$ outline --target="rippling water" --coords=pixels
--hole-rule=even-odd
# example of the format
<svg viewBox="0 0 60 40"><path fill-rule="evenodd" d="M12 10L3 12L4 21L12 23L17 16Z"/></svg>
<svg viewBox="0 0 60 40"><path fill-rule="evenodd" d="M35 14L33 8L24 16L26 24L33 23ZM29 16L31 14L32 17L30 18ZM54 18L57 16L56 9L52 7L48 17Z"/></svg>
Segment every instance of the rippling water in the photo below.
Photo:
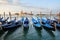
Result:
<svg viewBox="0 0 60 40"><path fill-rule="evenodd" d="M54 32L46 30L44 28L41 30L35 29L31 24L29 28L30 29L23 29L23 26L18 28L7 31L3 32L0 32L0 40L60 40L60 31L56 30L55 32L53 31Z"/></svg>

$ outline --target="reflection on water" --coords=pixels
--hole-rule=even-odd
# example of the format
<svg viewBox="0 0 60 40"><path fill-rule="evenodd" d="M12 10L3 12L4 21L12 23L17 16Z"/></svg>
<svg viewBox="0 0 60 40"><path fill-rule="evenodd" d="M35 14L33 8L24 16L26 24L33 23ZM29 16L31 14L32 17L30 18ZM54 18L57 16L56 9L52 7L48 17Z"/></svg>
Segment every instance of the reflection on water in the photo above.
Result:
<svg viewBox="0 0 60 40"><path fill-rule="evenodd" d="M0 35L1 38L0 40L4 39L2 40L60 40L60 31L57 30L54 32L47 30L46 30L43 28L42 30L38 29L37 29L31 25L30 24L29 29L24 29L23 26L16 29L7 30L9 31L7 33L3 32L1 34L3 35Z"/></svg>
<svg viewBox="0 0 60 40"><path fill-rule="evenodd" d="M6 30L0 38L0 40L4 40L5 35L9 32L7 31Z"/></svg>
<svg viewBox="0 0 60 40"><path fill-rule="evenodd" d="M24 36L26 36L28 32L28 29L23 29Z"/></svg>
<svg viewBox="0 0 60 40"><path fill-rule="evenodd" d="M6 31L2 31L1 29L0 34L0 38L4 33Z"/></svg>
<svg viewBox="0 0 60 40"><path fill-rule="evenodd" d="M47 30L45 31L50 35L51 39L51 40L55 40L55 35L53 31Z"/></svg>
<svg viewBox="0 0 60 40"><path fill-rule="evenodd" d="M22 39L27 39L27 36L29 28L27 29L23 29L23 34L24 38Z"/></svg>
<svg viewBox="0 0 60 40"><path fill-rule="evenodd" d="M42 30L35 28L36 31L39 38L39 40L42 40L42 32L41 34Z"/></svg>
<svg viewBox="0 0 60 40"><path fill-rule="evenodd" d="M12 32L13 34L14 32L17 28L13 28L15 29L8 30L7 36L6 34L4 39L8 38L10 34L11 36Z"/></svg>

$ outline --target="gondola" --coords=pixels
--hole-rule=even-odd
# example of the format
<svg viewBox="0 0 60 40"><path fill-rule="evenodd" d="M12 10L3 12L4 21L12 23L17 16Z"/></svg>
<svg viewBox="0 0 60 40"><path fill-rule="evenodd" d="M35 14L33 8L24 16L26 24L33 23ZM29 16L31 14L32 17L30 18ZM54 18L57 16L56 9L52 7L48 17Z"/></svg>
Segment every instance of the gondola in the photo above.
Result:
<svg viewBox="0 0 60 40"><path fill-rule="evenodd" d="M58 23L58 18L54 18L55 20L54 21L56 24L56 28L60 30L60 23Z"/></svg>
<svg viewBox="0 0 60 40"><path fill-rule="evenodd" d="M22 23L21 23L19 19L19 21L13 20L3 25L1 25L3 30L7 30L11 29L16 28L22 25Z"/></svg>
<svg viewBox="0 0 60 40"><path fill-rule="evenodd" d="M38 23L37 20L32 17L32 21L34 24Z"/></svg>
<svg viewBox="0 0 60 40"><path fill-rule="evenodd" d="M52 24L57 23L55 24L57 29L60 29L60 23L58 23L58 19L56 18L53 19L55 20L50 20L51 22L51 24L54 28L54 25Z"/></svg>
<svg viewBox="0 0 60 40"><path fill-rule="evenodd" d="M59 31L60 29L60 23L56 23L56 27Z"/></svg>
<svg viewBox="0 0 60 40"><path fill-rule="evenodd" d="M45 22L43 23L45 24L41 23L43 24L43 28L48 30L55 31L55 29L52 25L52 20L48 19L47 20L45 19L41 21Z"/></svg>
<svg viewBox="0 0 60 40"><path fill-rule="evenodd" d="M58 23L58 19L54 17L54 20L53 21L57 23Z"/></svg>
<svg viewBox="0 0 60 40"><path fill-rule="evenodd" d="M37 19L37 20L33 18L32 17L32 22L34 27L38 29L42 29L42 25L40 23L40 19Z"/></svg>
<svg viewBox="0 0 60 40"><path fill-rule="evenodd" d="M42 24L45 24L47 20L46 18L42 18L41 21L42 19Z"/></svg>
<svg viewBox="0 0 60 40"><path fill-rule="evenodd" d="M60 30L60 22L59 25L57 22L56 24L56 28Z"/></svg>
<svg viewBox="0 0 60 40"><path fill-rule="evenodd" d="M22 17L21 20L22 24L24 21L24 17Z"/></svg>
<svg viewBox="0 0 60 40"><path fill-rule="evenodd" d="M43 28L48 30L55 31L54 27L49 24L45 23L47 24L43 24Z"/></svg>
<svg viewBox="0 0 60 40"><path fill-rule="evenodd" d="M59 29L60 29L60 23L58 23L58 19L56 18L55 17L53 21L54 21L55 24L56 22L56 28Z"/></svg>
<svg viewBox="0 0 60 40"><path fill-rule="evenodd" d="M25 21L24 19L23 27L25 28L29 28L29 19L26 17Z"/></svg>
<svg viewBox="0 0 60 40"><path fill-rule="evenodd" d="M0 21L4 18L2 17L1 19L0 17Z"/></svg>
<svg viewBox="0 0 60 40"><path fill-rule="evenodd" d="M5 19L1 19L0 22L3 24L7 23L5 22L10 18L8 17Z"/></svg>

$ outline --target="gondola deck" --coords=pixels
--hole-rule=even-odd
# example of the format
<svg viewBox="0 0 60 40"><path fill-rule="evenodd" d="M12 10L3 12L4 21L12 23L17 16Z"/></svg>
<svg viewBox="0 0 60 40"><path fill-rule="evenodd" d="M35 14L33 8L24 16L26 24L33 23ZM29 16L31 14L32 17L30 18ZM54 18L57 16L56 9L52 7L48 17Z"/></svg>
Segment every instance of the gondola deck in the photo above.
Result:
<svg viewBox="0 0 60 40"><path fill-rule="evenodd" d="M42 29L42 26L39 21L40 21L39 17L36 21L33 17L32 19L32 22L34 27L38 29Z"/></svg>

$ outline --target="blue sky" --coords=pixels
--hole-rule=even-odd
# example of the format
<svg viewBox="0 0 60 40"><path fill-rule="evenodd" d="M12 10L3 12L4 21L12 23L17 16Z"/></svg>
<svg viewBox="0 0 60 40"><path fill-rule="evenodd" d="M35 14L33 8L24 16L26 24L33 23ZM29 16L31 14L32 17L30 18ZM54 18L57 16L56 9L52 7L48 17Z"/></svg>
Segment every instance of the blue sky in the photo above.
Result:
<svg viewBox="0 0 60 40"><path fill-rule="evenodd" d="M10 3L16 2L20 4L18 5L30 6L37 7L46 8L59 9L60 7L60 0L8 0L9 4Z"/></svg>
<svg viewBox="0 0 60 40"><path fill-rule="evenodd" d="M18 0L19 3L27 6L32 6L36 7L49 8L54 8L52 9L60 8L60 0Z"/></svg>

